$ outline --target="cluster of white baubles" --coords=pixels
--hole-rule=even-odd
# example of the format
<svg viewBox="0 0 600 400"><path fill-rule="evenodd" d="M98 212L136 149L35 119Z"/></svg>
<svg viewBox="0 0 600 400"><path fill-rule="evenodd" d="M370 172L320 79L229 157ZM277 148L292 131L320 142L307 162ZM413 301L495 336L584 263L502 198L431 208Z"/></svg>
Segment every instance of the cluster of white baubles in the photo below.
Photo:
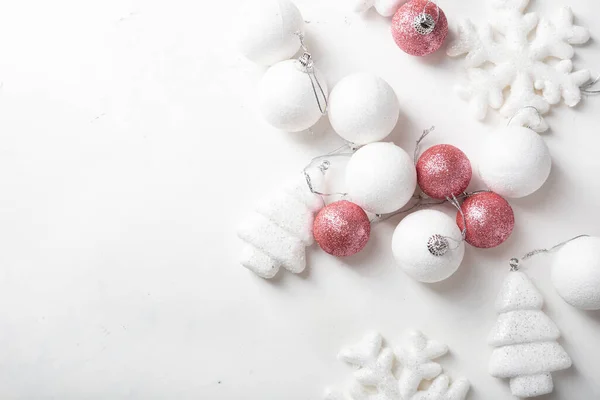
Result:
<svg viewBox="0 0 600 400"><path fill-rule="evenodd" d="M394 349L384 346L382 335L375 333L368 334L361 342L356 345L341 351L338 358L357 369L354 373L351 382L346 390L327 389L325 400L464 400L470 388L469 382L465 379L458 379L451 384L448 376L443 373L443 367L433 360L442 356L448 352L448 347L435 341L430 340L419 331L410 331L402 341L402 345ZM430 383L429 388L420 390L420 385L425 381ZM396 362L403 367L396 375Z"/></svg>
<svg viewBox="0 0 600 400"><path fill-rule="evenodd" d="M250 3L241 9L237 21L239 50L250 60L269 67L258 85L258 108L265 121L277 129L290 132L308 131L327 111L334 130L344 139L357 145L362 145L385 138L395 127L399 113L399 103L395 93L387 82L371 74L357 74L346 77L336 85L330 96L326 79L314 64L307 52L297 59L291 59L301 48L304 35L304 20L298 8L289 0L263 0Z"/></svg>
<svg viewBox="0 0 600 400"><path fill-rule="evenodd" d="M575 106L581 99L581 87L589 81L591 73L587 70L573 71L572 59L575 53L572 45L583 44L589 40L590 35L587 29L573 24L573 13L568 7L562 8L553 19L540 18L536 13L524 13L530 0L492 0L494 20L477 27L469 19L460 22L457 39L449 45L447 52L449 56L466 55L465 62L469 83L457 85L459 96L470 102L471 111L476 118L483 119L489 108L498 109L504 117L509 118L528 105L534 107L542 114L547 113L551 107L563 100L567 106ZM549 127L539 115L530 112L521 116L524 123L540 133ZM507 88L509 95L504 98Z"/></svg>

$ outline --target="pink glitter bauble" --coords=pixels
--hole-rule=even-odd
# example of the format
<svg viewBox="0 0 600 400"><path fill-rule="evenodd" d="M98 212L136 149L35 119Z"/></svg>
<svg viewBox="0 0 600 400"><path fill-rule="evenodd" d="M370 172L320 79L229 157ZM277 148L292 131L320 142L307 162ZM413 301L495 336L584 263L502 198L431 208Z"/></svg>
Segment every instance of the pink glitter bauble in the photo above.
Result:
<svg viewBox="0 0 600 400"><path fill-rule="evenodd" d="M354 255L363 249L369 240L371 226L368 216L362 208L355 204L346 200L342 200L330 204L320 210L315 218L313 226L313 234L316 241L324 251L338 257Z"/></svg>
<svg viewBox="0 0 600 400"><path fill-rule="evenodd" d="M508 202L498 194L491 192L482 192L468 197L461 206L466 222L466 242L478 248L489 248L498 246L508 238L513 230L514 226L514 214L512 208ZM461 213L457 211L456 222L460 229L464 229L463 219Z"/></svg>
<svg viewBox="0 0 600 400"><path fill-rule="evenodd" d="M420 156L416 165L418 184L425 194L436 199L444 199L461 193L465 191L469 184L472 176L472 170L470 162L466 155L459 149L453 146L445 144L439 144L428 149Z"/></svg>
<svg viewBox="0 0 600 400"><path fill-rule="evenodd" d="M400 7L394 16L392 22L392 35L397 45L405 52L411 55L420 56L425 56L438 50L442 45L448 33L448 22L444 13L435 3L424 0L411 0ZM430 16L435 23L434 29L430 33L419 32L415 26L415 20L424 12ZM439 20L438 17L438 9L439 11Z"/></svg>

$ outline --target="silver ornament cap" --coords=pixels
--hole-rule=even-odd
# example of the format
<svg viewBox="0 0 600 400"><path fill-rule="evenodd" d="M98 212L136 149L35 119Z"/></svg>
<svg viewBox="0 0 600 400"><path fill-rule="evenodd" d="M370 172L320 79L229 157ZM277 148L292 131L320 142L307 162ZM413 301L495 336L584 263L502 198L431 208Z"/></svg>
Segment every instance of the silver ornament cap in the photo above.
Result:
<svg viewBox="0 0 600 400"><path fill-rule="evenodd" d="M440 257L447 253L450 247L448 240L443 236L438 234L434 234L428 239L427 246L429 252L436 257Z"/></svg>

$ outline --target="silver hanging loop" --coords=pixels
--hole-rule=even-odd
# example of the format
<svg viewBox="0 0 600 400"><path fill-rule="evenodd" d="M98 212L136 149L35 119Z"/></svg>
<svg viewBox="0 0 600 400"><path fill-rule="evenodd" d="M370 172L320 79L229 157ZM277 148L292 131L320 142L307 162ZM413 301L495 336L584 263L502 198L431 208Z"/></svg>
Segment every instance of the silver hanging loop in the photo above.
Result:
<svg viewBox="0 0 600 400"><path fill-rule="evenodd" d="M422 134L416 142L414 153L414 163L416 166L417 162L419 153L419 148L420 144L425 137L434 130L435 130L435 126L432 126L428 129L423 130Z"/></svg>
<svg viewBox="0 0 600 400"><path fill-rule="evenodd" d="M315 72L313 59L304 41L304 34L300 32L296 32L296 34L299 38L301 46L304 52L298 59L300 63L309 77L314 95L321 114L326 114L328 105L327 96Z"/></svg>
<svg viewBox="0 0 600 400"><path fill-rule="evenodd" d="M331 165L330 158L335 157L350 157L355 151L347 144L342 146L325 155L319 156L314 158L304 167L303 172L307 185L311 193L321 196L321 197L325 203L325 197L338 195L342 196L346 196L348 193L342 192L324 193L315 188L308 170L318 162L317 168L324 176ZM350 148L351 152L341 152L342 150Z"/></svg>
<svg viewBox="0 0 600 400"><path fill-rule="evenodd" d="M511 272L512 271L518 271L520 264L520 262L528 259L538 254L551 252L577 239L590 236L586 234L582 234L569 239L549 248L536 249L531 251L527 253L519 259L520 258L511 258L509 262Z"/></svg>
<svg viewBox="0 0 600 400"><path fill-rule="evenodd" d="M600 94L600 90L591 90L590 88L594 86L599 80L600 82L600 75L598 75L595 79L583 85L581 91L585 94L592 94L590 95L596 94Z"/></svg>
<svg viewBox="0 0 600 400"><path fill-rule="evenodd" d="M536 127L541 125L543 121L543 120L542 116L540 112L536 107L529 105L528 105L521 108L515 112L507 122L507 126L510 126L510 124L517 115L527 109L534 109L538 118L538 123L534 126ZM527 126L527 128L532 129L533 127L531 126Z"/></svg>

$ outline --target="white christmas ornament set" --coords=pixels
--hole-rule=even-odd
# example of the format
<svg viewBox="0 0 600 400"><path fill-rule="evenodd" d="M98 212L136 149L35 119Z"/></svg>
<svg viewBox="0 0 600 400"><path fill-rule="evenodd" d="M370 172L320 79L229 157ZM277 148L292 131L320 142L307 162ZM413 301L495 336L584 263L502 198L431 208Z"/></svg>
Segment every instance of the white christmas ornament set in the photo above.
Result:
<svg viewBox="0 0 600 400"><path fill-rule="evenodd" d="M512 394L522 398L538 396L552 392L553 388L552 372L571 367L571 359L557 341L560 335L558 328L541 309L543 304L543 298L525 274L519 271L511 271L505 281L496 302L496 308L499 315L497 323L491 332L488 341L495 348L490 359L489 371L492 376L500 378L510 378L510 386Z"/></svg>
<svg viewBox="0 0 600 400"><path fill-rule="evenodd" d="M540 18L537 13L524 13L530 0L496 0L491 2L493 6L495 19L477 28L469 19L459 23L458 38L448 47L447 54L452 57L466 55L465 62L469 83L457 86L459 96L470 102L471 111L477 119L484 119L488 108L499 109L503 116L508 118L524 107L533 106L543 114L547 113L553 105L558 104L562 98L567 106L575 106L581 99L582 88L590 79L590 72L586 70L573 71L572 59L574 55L573 45L586 43L590 37L588 30L573 24L573 12L567 7L560 9L553 19ZM548 128L535 117L526 123L538 132ZM509 88L510 92L506 99L503 92ZM495 40L498 35L502 36L503 40ZM555 64L552 59L560 61Z"/></svg>
<svg viewBox="0 0 600 400"><path fill-rule="evenodd" d="M383 339L378 333L370 333L358 344L341 352L338 358L357 369L353 376L353 381L347 390L343 391L328 389L325 396L325 400L464 400L470 388L469 382L465 379L459 379L451 384L448 376L444 374L441 365L433 360L447 353L449 349L445 345L428 339L419 331L410 331L404 339L402 346L394 349L384 346ZM429 388L419 390L420 385L424 380L430 383ZM396 376L395 371L395 362L402 366L401 370Z"/></svg>
<svg viewBox="0 0 600 400"><path fill-rule="evenodd" d="M591 74L587 70L572 72L573 44L585 43L590 37L586 29L574 25L571 10L563 8L554 20L539 19L535 13L523 14L529 0L493 0L497 21L478 30L469 20L460 25L459 38L447 49L450 56L466 55L469 83L458 88L461 96L470 101L474 114L482 119L490 106L511 119L507 127L496 131L485 140L480 153L477 171L489 189L466 193L472 177L471 162L461 150L449 144L434 145L418 157L418 145L430 131L425 131L418 141L413 158L395 144L379 142L389 135L397 124L400 108L398 98L389 84L373 74L361 73L345 77L329 93L323 76L315 67L303 41L303 20L297 8L287 0L265 0L251 34L240 42L247 57L263 64L274 64L265 74L259 86L258 106L267 122L277 128L290 132L308 130L327 112L333 129L346 141L351 153L316 157L300 176L261 202L237 231L245 243L241 264L263 278L272 278L281 267L298 274L306 267L305 248L316 241L323 251L338 257L351 256L361 251L370 239L371 223L424 206L449 202L457 208L456 220L436 210L419 210L405 217L397 226L392 239L392 251L397 262L410 278L426 283L440 282L455 273L464 258L465 242L479 248L497 247L511 235L515 222L512 208L504 198L520 198L536 192L548 179L552 163L548 146L537 133L549 128L541 115L563 99L570 107L578 103ZM552 372L570 367L571 359L557 341L561 333L542 310L543 299L524 273L518 271L519 259L511 259L511 270L497 299L498 320L488 339L494 348L489 366L490 375L509 379L512 394L524 398L553 392ZM452 383L434 360L447 352L447 347L427 339L419 332L410 333L405 346L394 350L383 345L380 334L369 335L358 345L341 353L340 358L358 369L347 392L330 391L327 400L464 400L470 384L462 379ZM561 247L552 267L552 280L560 296L572 306L586 310L600 310L600 238L578 237L551 248L531 251L520 260ZM429 1L362 0L356 5L361 12L373 6L382 16L395 14L392 31L397 44L409 54L426 55L440 47L447 34L447 20L441 9ZM323 193L322 180L333 156L351 156L345 171L346 193ZM329 195L343 195L341 200L325 204ZM300 58L288 60L301 46L305 52ZM307 173L317 159L320 174ZM413 198L419 201L403 209ZM438 20L429 15L437 10ZM418 185L422 193L413 195ZM430 381L420 390L422 381ZM398 374L395 363L402 367Z"/></svg>

